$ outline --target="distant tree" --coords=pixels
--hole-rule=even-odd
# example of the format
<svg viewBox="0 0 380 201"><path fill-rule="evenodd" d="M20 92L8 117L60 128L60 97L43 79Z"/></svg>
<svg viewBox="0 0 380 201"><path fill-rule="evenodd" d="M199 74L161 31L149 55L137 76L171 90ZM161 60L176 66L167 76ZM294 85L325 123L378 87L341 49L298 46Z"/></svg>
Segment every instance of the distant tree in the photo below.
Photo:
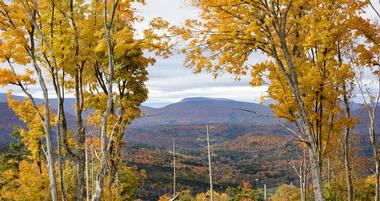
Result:
<svg viewBox="0 0 380 201"><path fill-rule="evenodd" d="M20 129L22 128L16 127L13 131L11 135L13 139L11 140L15 142L10 142L8 146L8 149L1 155L0 156L0 173L1 173L10 169L15 169L18 173L19 171L19 167L20 163L22 160L26 160L30 156L30 152L27 148L22 141L22 138L20 134Z"/></svg>
<svg viewBox="0 0 380 201"><path fill-rule="evenodd" d="M205 193L204 193L197 194L195 197L195 201L209 201L211 198L211 192L209 191ZM214 199L217 201L229 201L230 199L228 195L224 193L220 193L214 192L213 195L214 195Z"/></svg>
<svg viewBox="0 0 380 201"><path fill-rule="evenodd" d="M287 185L285 184L280 186L279 186L275 194L271 197L271 201L299 201L300 199L300 190L296 187L291 185Z"/></svg>
<svg viewBox="0 0 380 201"><path fill-rule="evenodd" d="M117 187L118 185L119 192L122 198L127 201L132 201L136 199L137 194L137 188L143 183L146 178L145 171L141 171L139 172L135 169L124 165L119 168L117 175L118 175L118 182Z"/></svg>
<svg viewBox="0 0 380 201"><path fill-rule="evenodd" d="M260 189L261 190L257 189L248 188L246 187L250 187L249 183L244 181L242 187L235 187L237 188L230 187L226 189L226 193L230 198L231 201L249 200L256 201L264 201L264 192Z"/></svg>
<svg viewBox="0 0 380 201"><path fill-rule="evenodd" d="M160 196L158 200L159 201L169 201L170 199L169 195L165 194L165 195Z"/></svg>

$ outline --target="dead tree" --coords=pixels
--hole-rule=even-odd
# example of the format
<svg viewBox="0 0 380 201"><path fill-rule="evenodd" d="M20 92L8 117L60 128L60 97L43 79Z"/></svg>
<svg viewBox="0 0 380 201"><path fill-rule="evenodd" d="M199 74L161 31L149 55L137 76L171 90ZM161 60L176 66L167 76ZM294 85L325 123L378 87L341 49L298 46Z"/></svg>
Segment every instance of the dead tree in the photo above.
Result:
<svg viewBox="0 0 380 201"><path fill-rule="evenodd" d="M303 154L301 158L300 163L297 167L297 164L292 160L291 159L290 165L295 171L297 175L299 178L299 182L301 198L301 201L306 201L307 185L307 180L308 174L311 168L309 163L308 163L306 151L303 151Z"/></svg>
<svg viewBox="0 0 380 201"><path fill-rule="evenodd" d="M212 172L211 157L210 140L209 126L208 123L206 127L207 135L207 139L208 155L208 159L209 175L210 192L210 201L214 201L213 187Z"/></svg>
<svg viewBox="0 0 380 201"><path fill-rule="evenodd" d="M380 73L374 73L375 79L371 81L376 82L372 86L376 88L377 87L376 91L369 87L363 83L363 72L358 72L359 76L356 77L356 81L363 101L364 106L368 115L369 120L368 125L368 132L370 140L372 152L375 163L375 169L374 171L376 179L375 200L378 201L380 200L380 160L378 150L379 147L377 143L375 127L376 125L375 117L380 101ZM377 69L380 70L380 64Z"/></svg>
<svg viewBox="0 0 380 201"><path fill-rule="evenodd" d="M173 197L177 196L176 195L176 162L175 147L175 139L173 139Z"/></svg>

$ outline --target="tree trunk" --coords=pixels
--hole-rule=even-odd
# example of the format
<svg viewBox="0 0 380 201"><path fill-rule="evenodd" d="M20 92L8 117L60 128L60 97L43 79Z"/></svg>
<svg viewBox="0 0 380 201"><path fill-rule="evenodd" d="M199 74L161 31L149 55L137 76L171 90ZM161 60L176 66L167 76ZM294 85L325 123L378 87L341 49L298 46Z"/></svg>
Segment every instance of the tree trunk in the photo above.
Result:
<svg viewBox="0 0 380 201"><path fill-rule="evenodd" d="M51 196L53 201L58 201L58 197L56 180L55 169L55 162L53 154L53 149L51 139L50 117L49 110L49 104L48 91L42 71L35 56L35 46L34 31L37 30L43 38L43 35L36 22L36 15L37 11L35 10L31 11L27 8L25 4L23 4L25 11L28 15L31 21L32 29L29 33L30 39L30 50L28 50L29 56L31 57L33 66L37 75L40 86L43 93L44 106L44 110L45 110L43 115L36 111L39 116L42 123L45 135L46 143L46 154L48 166L48 170L50 187ZM36 106L33 97L24 90L23 90L32 102L34 106Z"/></svg>
<svg viewBox="0 0 380 201"><path fill-rule="evenodd" d="M346 128L344 138L343 152L344 156L345 173L347 190L347 200L350 201L354 201L354 192L352 178L352 169L350 159L350 134L351 132L350 125L347 125ZM346 118L351 121L351 112L348 98L347 94L346 85L344 82L343 85L344 93L343 97L345 108Z"/></svg>
<svg viewBox="0 0 380 201"><path fill-rule="evenodd" d="M64 185L63 165L62 153L61 146L61 134L62 136L61 129L61 111L62 113L60 105L61 101L62 101L60 97L57 98L58 102L57 127L57 149L58 151L57 156L59 173L60 181L60 185L61 195L62 201L66 201L66 193Z"/></svg>
<svg viewBox="0 0 380 201"><path fill-rule="evenodd" d="M318 154L311 148L309 148L309 155L311 167L312 185L313 185L314 199L316 201L323 201L323 196L322 191L323 193L322 181L322 177L320 165L320 160Z"/></svg>
<svg viewBox="0 0 380 201"><path fill-rule="evenodd" d="M88 152L88 146L86 142L85 147L85 163L86 167L85 165L86 179L86 200L88 201L90 199L89 188L89 167Z"/></svg>
<svg viewBox="0 0 380 201"><path fill-rule="evenodd" d="M104 177L106 176L107 164L108 157L107 154L107 149L108 145L107 140L107 122L109 117L111 113L113 102L113 93L114 69L114 62L113 47L111 37L111 30L113 17L115 13L118 4L118 0L116 0L114 4L113 9L111 15L111 22L108 22L107 15L107 3L105 0L104 7L104 17L105 37L107 45L108 63L108 70L109 76L107 80L107 94L108 92L107 101L107 106L102 117L101 131L100 135L101 141L101 150L102 156L99 170L97 175L96 184L96 189L94 195L93 193L92 201L100 201L103 195L104 185Z"/></svg>
<svg viewBox="0 0 380 201"><path fill-rule="evenodd" d="M373 157L375 161L375 174L376 182L375 197L375 201L380 201L380 162L376 147L376 139L375 134L374 123L371 119L370 131L371 141L373 156Z"/></svg>
<svg viewBox="0 0 380 201"><path fill-rule="evenodd" d="M82 113L83 104L82 85L81 86L82 80L82 76L81 67L78 66L77 73L75 77L75 86L76 108L76 122L77 126L78 142L79 146L78 151L76 158L77 174L77 200L80 201L85 200L86 196L85 181L85 159L86 155L85 150L86 143L85 142L85 130L83 122Z"/></svg>
<svg viewBox="0 0 380 201"><path fill-rule="evenodd" d="M209 125L207 124L207 139L208 155L208 160L209 172L209 176L210 192L210 201L214 201L213 184L212 173L211 156L210 142Z"/></svg>
<svg viewBox="0 0 380 201"><path fill-rule="evenodd" d="M344 137L344 151L343 149L344 155L345 174L346 179L347 191L347 200L350 201L354 201L354 196L352 178L352 173L351 175L352 170L349 157L350 148L349 147L349 130L348 132L349 128L347 128L346 131L346 133Z"/></svg>
<svg viewBox="0 0 380 201"><path fill-rule="evenodd" d="M281 29L276 29L276 33L279 38L280 42L280 49L285 58L285 63L281 60L276 46L272 44L272 55L278 65L281 72L285 77L289 85L294 96L295 101L298 107L302 124L303 131L306 137L309 144L309 157L311 165L311 169L313 188L315 201L323 201L322 175L321 174L322 160L321 156L319 152L321 144L315 139L313 128L308 114L300 92L299 90L298 77L295 65L294 66L293 60L288 48L286 40L286 36L285 30Z"/></svg>
<svg viewBox="0 0 380 201"><path fill-rule="evenodd" d="M379 191L380 187L380 172L379 170L380 166L380 162L377 158L375 161L375 169L376 167L375 171L376 183L375 188L376 186L375 193L375 201L379 201L380 191L379 193L380 189Z"/></svg>
<svg viewBox="0 0 380 201"><path fill-rule="evenodd" d="M82 75L84 62L80 63L78 59L80 47L79 46L79 36L78 29L76 23L74 11L74 1L70 0L70 17L71 25L73 29L74 33L74 62L76 66L75 83L76 112L76 118L78 141L79 146L78 153L76 158L77 174L77 200L80 201L84 200L86 196L85 183L85 136L85 129L83 123L82 115L83 105L83 82Z"/></svg>
<svg viewBox="0 0 380 201"><path fill-rule="evenodd" d="M375 201L380 201L380 162L377 150L377 145L375 131L375 117L376 107L374 107L368 109L369 120L370 120L369 124L369 128L368 128L372 151L373 153L373 157L375 164L375 176L376 180L375 191Z"/></svg>
<svg viewBox="0 0 380 201"><path fill-rule="evenodd" d="M304 179L305 175L301 178L300 176L300 185L301 197L301 201L306 201L306 179L305 177Z"/></svg>
<svg viewBox="0 0 380 201"><path fill-rule="evenodd" d="M58 201L58 196L56 183L55 166L54 168L55 163L51 139L50 118L49 109L50 111L49 105L48 90L41 70L37 63L36 59L34 55L34 42L32 42L33 44L32 53L33 53L32 57L33 65L37 73L40 85L43 93L44 105L44 111L43 122L44 133L45 131L46 146L47 150L46 151L48 167L49 180L50 184L50 188L52 199L54 201ZM31 41L34 40L32 35L32 37Z"/></svg>
<svg viewBox="0 0 380 201"><path fill-rule="evenodd" d="M267 188L265 183L264 186L264 201L267 201Z"/></svg>
<svg viewBox="0 0 380 201"><path fill-rule="evenodd" d="M177 196L176 195L176 162L175 147L175 141L173 138L173 197Z"/></svg>

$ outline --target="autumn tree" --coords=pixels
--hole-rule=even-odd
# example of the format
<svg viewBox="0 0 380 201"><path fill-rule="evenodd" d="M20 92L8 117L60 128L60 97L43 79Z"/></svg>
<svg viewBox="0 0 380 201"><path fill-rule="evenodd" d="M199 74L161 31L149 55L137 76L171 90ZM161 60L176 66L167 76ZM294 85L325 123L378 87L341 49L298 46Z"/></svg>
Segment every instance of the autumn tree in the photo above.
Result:
<svg viewBox="0 0 380 201"><path fill-rule="evenodd" d="M39 119L43 126L46 142L46 152L50 181L51 196L54 201L58 200L56 181L55 170L54 168L55 160L53 156L53 149L51 136L51 132L49 106L49 97L47 85L45 77L42 71L43 68L39 59L38 50L36 47L40 44L36 42L37 36L41 31L36 25L37 10L36 2L22 1L12 2L0 1L1 11L1 16L2 22L0 26L1 32L1 47L0 60L3 64L5 61L8 65L8 68L1 68L2 77L0 80L1 85L4 86L10 84L15 85L20 88L28 99L32 106L34 113ZM36 82L32 77L33 73L37 76L39 85L43 95L44 104L43 105L43 111L40 110L28 88L28 86L32 85ZM28 70L28 68L22 67L24 73L19 73L14 64L25 66L29 63L32 70Z"/></svg>
<svg viewBox="0 0 380 201"><path fill-rule="evenodd" d="M352 79L352 75L348 69L337 61L337 44L346 39L341 29L348 26L350 18L360 18L359 14L365 3L364 1L304 1L300 0L280 1L254 0L250 1L236 0L219 1L215 0L192 0L191 3L200 10L199 20L195 19L187 20L185 27L179 30L183 39L187 42L184 51L186 55L186 65L194 69L198 73L204 71L217 75L224 72L230 73L238 77L250 73L252 77L252 85L257 86L264 84L264 80L269 80L268 96L277 102L271 106L277 117L284 118L298 123L301 135L298 140L304 142L308 147L309 157L315 200L323 201L322 178L322 172L323 156L332 141L332 137L336 139L342 128L335 122L343 120L336 118L341 111L338 103L342 102L342 88L338 80ZM267 59L260 63L251 63L257 52L263 54Z"/></svg>
<svg viewBox="0 0 380 201"><path fill-rule="evenodd" d="M57 200L58 196L54 151L57 157L61 199L67 200L66 191L64 184L65 160L74 161L76 166L77 192L76 199L83 200L89 191L85 185L86 171L86 137L90 134L85 130L91 126L100 133L100 153L101 161L99 167L96 192L93 197L97 200L101 199L104 186L104 177L110 173L109 186L113 185L120 160L120 156L124 131L134 118L140 115L139 105L147 99L147 89L144 83L148 80L147 71L148 65L153 64L156 59L144 55L146 51L154 52L158 56L166 57L170 55L171 44L170 37L160 30L169 28L169 24L160 18L152 20L146 30L138 35L133 27L144 18L135 15L134 3L145 3L141 0L119 1L57 1L39 0L37 1L1 1L0 24L0 62L4 64L0 69L0 86L6 86L13 85L19 88L28 99L22 102L10 101L12 107L28 126L24 136L35 134L44 134L45 140L38 137L36 142L40 142L41 151L46 149L52 200ZM68 94L73 94L75 98L74 110L76 115L76 125L68 125L66 116L65 99ZM37 84L43 93L44 101L42 105L37 104L30 90L30 86ZM52 113L49 97L57 96L56 114ZM55 151L52 143L52 130L54 124L57 135L57 147ZM91 111L88 122L84 121L83 114L84 110ZM49 82L52 86L54 94L48 92ZM94 137L98 136L95 131Z"/></svg>
<svg viewBox="0 0 380 201"><path fill-rule="evenodd" d="M1 174L5 171L12 169L16 170L16 172L19 172L20 166L21 161L27 159L30 154L30 153L25 145L22 140L20 133L20 128L16 127L12 133L12 137L14 142L12 142L8 145L8 149L4 153L0 155L0 177L1 179ZM0 187L5 184L2 182L7 182L7 181L3 179L2 178L0 183Z"/></svg>
<svg viewBox="0 0 380 201"><path fill-rule="evenodd" d="M356 41L356 43L350 45L346 54L347 58L353 63L357 72L355 79L359 93L361 98L369 120L368 123L368 133L371 145L372 152L375 165L374 171L376 180L375 193L375 200L380 201L380 161L378 141L376 137L376 120L375 118L378 111L380 100L380 33L379 35L380 26L378 22L374 22L369 19L354 18L353 21L352 26L358 36L362 37L360 41ZM370 7L373 8L377 16L376 20L380 19L379 11L374 7L370 0L368 2Z"/></svg>

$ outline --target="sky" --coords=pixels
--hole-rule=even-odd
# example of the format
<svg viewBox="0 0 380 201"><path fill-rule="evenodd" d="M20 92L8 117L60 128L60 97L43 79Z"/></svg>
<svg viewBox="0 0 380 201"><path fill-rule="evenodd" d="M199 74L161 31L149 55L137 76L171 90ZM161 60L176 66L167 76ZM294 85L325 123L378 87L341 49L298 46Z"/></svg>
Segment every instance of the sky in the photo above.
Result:
<svg viewBox="0 0 380 201"><path fill-rule="evenodd" d="M200 74L193 74L191 69L184 67L184 55L175 54L166 59L160 58L156 58L157 62L153 65L149 66L149 80L147 84L149 91L149 98L143 105L154 107L161 107L181 100L190 97L202 97L225 98L249 102L259 102L259 98L266 94L267 86L257 87L253 87L248 84L250 80L249 76L243 77L238 81L234 79L231 75L225 74L215 80L212 75L206 73ZM137 30L142 30L146 27L148 22L155 17L160 17L175 25L182 25L186 19L196 18L197 14L197 10L189 5L185 0L146 0L146 5L142 6L137 6L137 14L145 17L145 21L136 25ZM35 97L42 97L41 91L39 90L39 86L33 86L30 90ZM251 65L266 58L259 54L254 54L251 59ZM374 18L375 14L372 10L368 9L368 11L365 15L370 18ZM12 88L15 95L23 95L17 88ZM374 0L375 6L380 9L379 1ZM49 87L50 94L54 94L51 84ZM8 89L0 88L0 93L6 92Z"/></svg>
<svg viewBox="0 0 380 201"><path fill-rule="evenodd" d="M149 98L145 105L153 107L160 107L170 103L177 102L186 97L206 97L225 98L249 102L259 102L260 97L266 94L267 86L257 87L249 86L250 76L242 77L240 81L235 81L231 75L226 74L219 78L215 79L209 74L193 74L191 70L184 67L184 55L174 55L167 59L157 59L157 63L149 68L150 79L147 84L149 91ZM189 5L185 0L147 0L145 5L138 8L138 13L146 18L146 22L155 17L161 16L172 24L179 25L183 25L184 19L189 19L196 18L197 14L197 10ZM252 64L265 59L263 55L255 54L250 62ZM375 14L369 7L363 15L368 18L376 19ZM375 7L380 9L379 1L372 0ZM136 27L143 30L144 23ZM360 98L356 96L357 102L361 102ZM369 82L367 79L365 82Z"/></svg>
<svg viewBox="0 0 380 201"><path fill-rule="evenodd" d="M149 76L150 80L146 83L149 89L149 98L145 105L153 107L158 107L166 105L170 103L177 102L184 98L191 97L204 97L225 98L249 102L258 102L259 97L265 95L266 87L256 87L254 88L249 85L249 76L242 77L240 81L236 81L232 76L227 74L215 79L209 74L193 74L191 69L184 67L184 56L176 54L167 59L157 58L157 63L149 67ZM137 29L142 29L146 26L146 22L154 18L160 16L172 24L177 25L183 25L183 22L187 19L195 18L197 15L197 10L189 5L185 0L147 0L145 5L137 8L139 14L146 18L145 23L137 25ZM252 60L263 60L262 56L258 55Z"/></svg>

